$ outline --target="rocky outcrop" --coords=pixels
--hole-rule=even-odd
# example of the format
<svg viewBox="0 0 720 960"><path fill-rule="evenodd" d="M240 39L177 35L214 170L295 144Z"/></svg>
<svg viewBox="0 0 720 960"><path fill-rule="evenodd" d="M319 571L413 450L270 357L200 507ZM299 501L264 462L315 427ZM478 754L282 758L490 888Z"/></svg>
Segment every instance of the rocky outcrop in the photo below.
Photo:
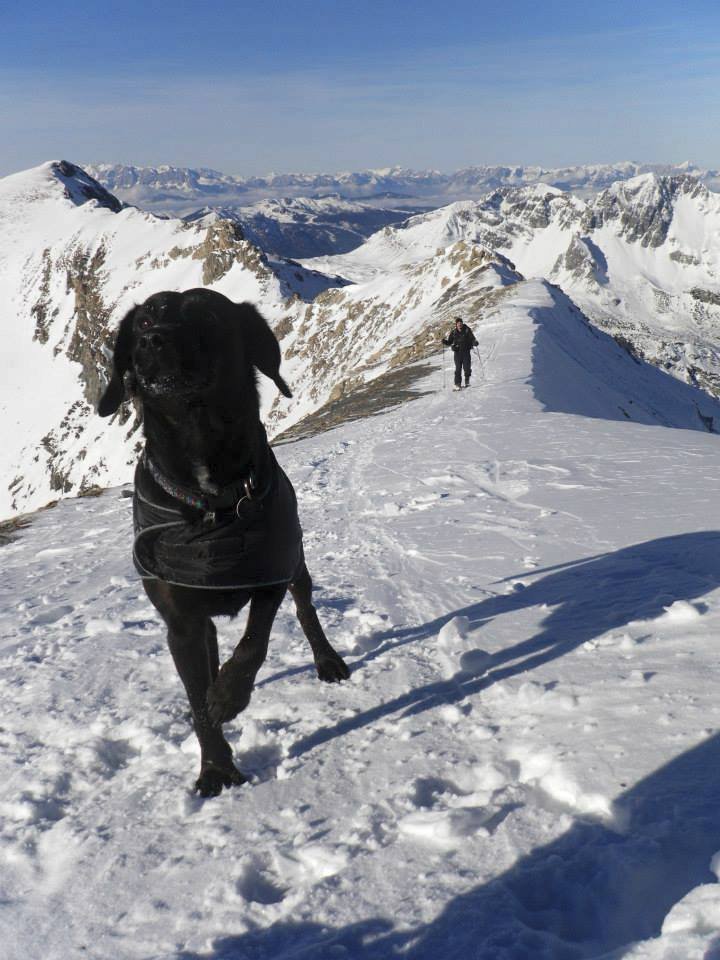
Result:
<svg viewBox="0 0 720 960"><path fill-rule="evenodd" d="M692 298L698 302L715 306L720 306L720 293L703 289L702 288L694 287L689 291Z"/></svg>
<svg viewBox="0 0 720 960"><path fill-rule="evenodd" d="M620 227L619 234L629 242L639 242L641 246L655 248L660 247L666 240L673 217L675 203L678 197L683 194L694 198L707 195L707 189L692 176L663 177L650 174L627 183L619 183L604 191L589 207L586 222L588 229L598 229L608 222L619 221Z"/></svg>
<svg viewBox="0 0 720 960"><path fill-rule="evenodd" d="M50 288L53 270L53 264L50 249L46 248L42 254L42 269L38 287L37 298L30 308L30 314L34 321L34 330L33 339L45 344L49 337L49 328L53 319L60 313L58 305L53 303Z"/></svg>
<svg viewBox="0 0 720 960"><path fill-rule="evenodd" d="M248 270L260 279L265 279L273 275L263 252L245 239L240 225L236 221L215 219L204 228L203 238L199 243L179 245L170 249L167 254L169 260L190 259L202 262L202 282L204 286L211 286L224 277L236 263ZM157 267L163 266L162 260L156 260Z"/></svg>
<svg viewBox="0 0 720 960"><path fill-rule="evenodd" d="M67 271L67 290L74 295L73 329L67 349L67 356L81 365L85 399L91 404L95 402L109 376L109 349L114 338L110 328L110 321L113 305L105 302L103 288L106 278L104 267L106 251L102 243L93 251L77 248L68 256Z"/></svg>

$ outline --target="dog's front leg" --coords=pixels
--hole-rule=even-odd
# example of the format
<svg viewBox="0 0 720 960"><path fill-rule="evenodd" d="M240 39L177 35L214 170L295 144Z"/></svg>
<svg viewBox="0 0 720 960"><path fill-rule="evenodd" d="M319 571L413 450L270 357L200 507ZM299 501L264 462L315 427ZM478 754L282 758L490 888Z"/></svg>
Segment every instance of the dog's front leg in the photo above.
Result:
<svg viewBox="0 0 720 960"><path fill-rule="evenodd" d="M201 747L201 770L194 789L203 796L216 796L226 787L242 784L247 780L233 763L231 747L224 738L220 725L210 718L207 705L207 692L217 672L217 665L212 653L217 644L214 624L207 617L203 622L195 625L186 621L180 629L175 625L168 628L168 643L176 667L185 687L191 708L194 729Z"/></svg>
<svg viewBox="0 0 720 960"><path fill-rule="evenodd" d="M212 722L219 724L229 721L246 708L250 700L256 675L266 658L272 624L286 591L285 585L254 589L251 599L246 631L229 660L223 664L207 695L208 714Z"/></svg>
<svg viewBox="0 0 720 960"><path fill-rule="evenodd" d="M165 620L168 630L168 645L178 673L185 689L191 709L193 726L201 748L201 771L194 788L203 796L217 796L223 788L244 783L246 779L233 763L231 747L224 738L220 725L210 719L207 707L207 692L218 672L217 638L214 623L206 616L194 613L180 601L173 587L156 581L144 581L146 592Z"/></svg>

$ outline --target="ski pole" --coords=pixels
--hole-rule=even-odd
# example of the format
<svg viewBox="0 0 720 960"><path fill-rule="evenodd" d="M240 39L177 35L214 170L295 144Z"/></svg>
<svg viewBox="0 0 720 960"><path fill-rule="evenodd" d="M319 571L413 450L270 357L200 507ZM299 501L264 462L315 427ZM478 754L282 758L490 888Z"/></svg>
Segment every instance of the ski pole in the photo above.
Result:
<svg viewBox="0 0 720 960"><path fill-rule="evenodd" d="M485 380L485 370L484 363L480 354L479 349L477 345L474 347L481 370L481 375Z"/></svg>
<svg viewBox="0 0 720 960"><path fill-rule="evenodd" d="M442 362L443 384L443 391L446 387L446 382L445 359L445 345L443 342L442 347Z"/></svg>

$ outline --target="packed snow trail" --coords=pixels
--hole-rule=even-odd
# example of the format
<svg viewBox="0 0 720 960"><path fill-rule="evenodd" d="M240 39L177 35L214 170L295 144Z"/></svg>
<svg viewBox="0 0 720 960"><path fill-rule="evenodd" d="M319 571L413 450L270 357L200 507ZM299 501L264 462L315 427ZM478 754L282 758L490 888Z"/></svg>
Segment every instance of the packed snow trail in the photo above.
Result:
<svg viewBox="0 0 720 960"><path fill-rule="evenodd" d="M165 646L164 632L131 567L131 502L116 488L97 499L61 501L1 552L3 563L0 742L0 931L8 959L221 960L303 958L447 960L580 960L610 956L662 960L718 957L720 947L720 791L720 709L715 666L720 619L720 525L716 520L720 450L716 434L630 422L616 410L625 367L610 364L611 384L594 371L592 416L569 413L588 399L540 333L545 292L539 287L475 329L488 375L465 393L438 392L390 412L276 450L298 491L316 602L329 637L354 670L349 684L330 688L315 680L310 653L288 602L281 610L249 710L225 728L251 783L204 803L190 792L199 758L184 695ZM671 423L686 415L673 385L645 417ZM242 631L242 619L219 622L225 654ZM554 363L556 383L568 385L561 406L545 389Z"/></svg>

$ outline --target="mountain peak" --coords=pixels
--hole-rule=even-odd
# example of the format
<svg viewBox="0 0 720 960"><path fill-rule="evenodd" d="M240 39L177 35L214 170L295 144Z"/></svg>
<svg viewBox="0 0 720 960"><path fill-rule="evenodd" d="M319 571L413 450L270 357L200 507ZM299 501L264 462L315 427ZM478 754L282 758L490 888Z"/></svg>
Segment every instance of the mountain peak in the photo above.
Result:
<svg viewBox="0 0 720 960"><path fill-rule="evenodd" d="M98 182L78 166L66 160L51 162L47 165L52 176L63 185L66 198L78 206L92 200L114 212L119 212L122 208L121 202Z"/></svg>
<svg viewBox="0 0 720 960"><path fill-rule="evenodd" d="M611 220L620 220L622 234L631 242L637 240L644 246L659 247L665 242L674 213L674 206L677 198L684 195L707 198L710 194L705 185L695 176L686 173L667 175L653 171L641 174L625 181L614 183L599 195L593 209L593 221L596 227Z"/></svg>
<svg viewBox="0 0 720 960"><path fill-rule="evenodd" d="M44 162L37 166L0 179L0 197L10 210L14 204L57 199L61 196L76 206L83 205L93 200L100 206L118 213L122 208L122 202L80 167L66 160Z"/></svg>

